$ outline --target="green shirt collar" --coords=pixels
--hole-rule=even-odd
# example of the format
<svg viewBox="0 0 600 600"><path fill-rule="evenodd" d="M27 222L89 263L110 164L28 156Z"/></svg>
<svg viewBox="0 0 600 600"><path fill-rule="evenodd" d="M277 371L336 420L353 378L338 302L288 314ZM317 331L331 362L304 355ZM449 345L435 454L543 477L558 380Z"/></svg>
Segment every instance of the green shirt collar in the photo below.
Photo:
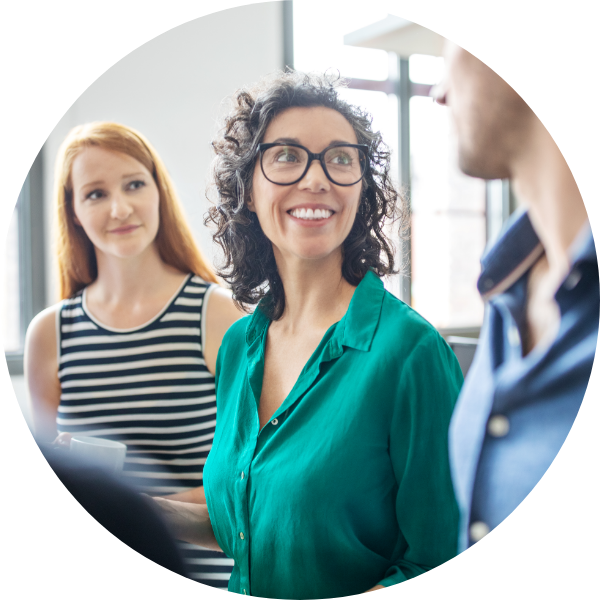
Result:
<svg viewBox="0 0 600 600"><path fill-rule="evenodd" d="M363 351L369 351L380 319L381 309L385 290L382 282L372 271L368 271L357 287L354 293L347 311L338 324L332 340L340 345ZM246 334L246 342L249 347L261 336L270 322L267 316L262 312L261 307L265 301L261 301L252 315Z"/></svg>

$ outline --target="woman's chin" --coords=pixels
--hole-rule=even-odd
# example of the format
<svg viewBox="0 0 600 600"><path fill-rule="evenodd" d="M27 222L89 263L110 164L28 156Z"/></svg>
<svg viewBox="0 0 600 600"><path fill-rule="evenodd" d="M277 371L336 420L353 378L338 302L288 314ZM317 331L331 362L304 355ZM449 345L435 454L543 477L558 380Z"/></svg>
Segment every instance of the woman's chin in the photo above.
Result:
<svg viewBox="0 0 600 600"><path fill-rule="evenodd" d="M113 257L120 260L133 260L141 257L149 251L149 245L131 244L119 244L105 249L103 253L108 257Z"/></svg>
<svg viewBox="0 0 600 600"><path fill-rule="evenodd" d="M339 258L341 253L341 246L335 247L335 248L319 246L314 246L309 248L305 247L294 250L288 256L294 260L317 266L319 264L331 261L339 262Z"/></svg>

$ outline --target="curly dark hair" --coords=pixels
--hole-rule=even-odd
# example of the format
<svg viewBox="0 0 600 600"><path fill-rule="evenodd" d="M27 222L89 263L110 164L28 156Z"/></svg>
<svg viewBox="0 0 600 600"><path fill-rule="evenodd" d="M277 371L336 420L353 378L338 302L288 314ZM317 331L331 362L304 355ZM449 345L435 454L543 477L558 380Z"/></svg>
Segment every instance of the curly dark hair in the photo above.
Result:
<svg viewBox="0 0 600 600"><path fill-rule="evenodd" d="M274 75L250 87L238 90L233 97L233 108L226 117L224 126L212 143L216 156L211 169L219 198L208 212L204 223L217 226L213 238L225 255L218 273L231 286L235 303L244 310L265 298L261 307L271 320L280 319L285 307L285 296L270 240L264 235L255 213L247 208L257 156L257 147L274 117L291 107L325 107L335 110L345 117L353 128L359 144L368 145L368 166L363 179L359 208L352 229L343 244L342 276L352 285L358 285L369 269L380 276L396 273L392 243L382 229L388 220L399 221L401 230L406 219L406 208L390 178L390 153L379 132L372 131L372 118L361 108L349 104L340 98L337 90L346 83L339 76L308 74L288 70Z"/></svg>

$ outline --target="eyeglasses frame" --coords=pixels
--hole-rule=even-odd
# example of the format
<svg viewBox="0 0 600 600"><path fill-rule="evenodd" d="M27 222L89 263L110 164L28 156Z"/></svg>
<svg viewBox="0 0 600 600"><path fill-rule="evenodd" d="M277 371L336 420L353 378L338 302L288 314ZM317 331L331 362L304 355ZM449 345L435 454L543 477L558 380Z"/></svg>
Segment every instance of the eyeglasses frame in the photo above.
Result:
<svg viewBox="0 0 600 600"><path fill-rule="evenodd" d="M369 146L366 144L356 144L336 143L326 147L321 153L313 153L305 147L296 143L275 142L273 143L260 143L257 147L257 154L260 154L260 162L261 170L265 178L270 182L276 185L287 186L296 184L304 178L314 160L318 160L328 180L335 185L343 187L349 187L357 184L363 179L369 166L368 153ZM278 146L288 146L300 148L307 152L309 158L305 170L299 178L289 183L279 183L271 180L266 174L264 170L262 158L264 152L269 149ZM336 147L353 147L363 151L365 156L365 165L364 170L361 176L356 182L349 184L344 184L334 181L327 169L324 159L326 152Z"/></svg>

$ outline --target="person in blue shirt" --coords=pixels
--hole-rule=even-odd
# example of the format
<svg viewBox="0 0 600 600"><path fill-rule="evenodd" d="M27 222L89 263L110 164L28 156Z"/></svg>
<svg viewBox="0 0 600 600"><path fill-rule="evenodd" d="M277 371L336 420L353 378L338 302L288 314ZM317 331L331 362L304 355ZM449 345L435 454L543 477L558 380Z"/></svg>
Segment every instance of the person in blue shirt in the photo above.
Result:
<svg viewBox="0 0 600 600"><path fill-rule="evenodd" d="M445 51L447 75L437 90L437 101L450 107L459 143L459 168L468 175L485 179L509 178L521 206L492 247L484 254L478 288L486 304L486 314L476 355L452 417L449 438L453 482L461 514L459 551L475 543L501 522L518 506L542 477L561 448L578 413L589 379L597 343L600 300L596 251L584 204L574 179L557 145L524 100L500 77L466 50L449 43Z"/></svg>

